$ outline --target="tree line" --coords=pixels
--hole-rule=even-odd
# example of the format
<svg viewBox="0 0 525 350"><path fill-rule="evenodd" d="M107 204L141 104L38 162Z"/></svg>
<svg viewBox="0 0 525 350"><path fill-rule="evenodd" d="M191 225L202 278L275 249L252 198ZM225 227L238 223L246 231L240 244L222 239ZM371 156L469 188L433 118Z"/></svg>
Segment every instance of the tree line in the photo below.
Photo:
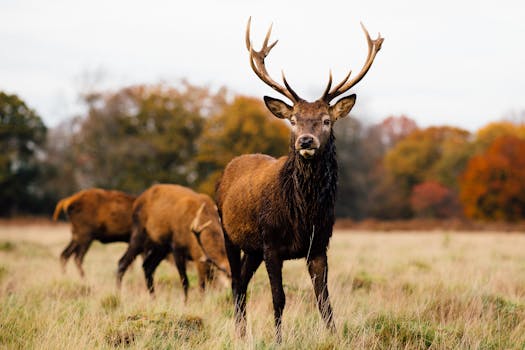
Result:
<svg viewBox="0 0 525 350"><path fill-rule="evenodd" d="M80 95L86 111L52 128L47 128L38 114L16 95L0 92L0 216L26 215L49 215L58 199L84 188L99 187L139 194L154 183L177 183L211 195L223 168L234 156L247 153L262 153L278 156L288 153L289 124L270 115L260 98L232 94L225 88L215 91L183 81L177 86L160 84L128 86L114 91L89 91ZM514 221L525 218L525 124L508 121L493 122L473 133L452 126L419 127L415 121L405 116L391 116L376 124L367 124L352 115L337 122L335 129L340 172L336 216L358 220L367 218L390 219L465 217L475 219Z"/></svg>

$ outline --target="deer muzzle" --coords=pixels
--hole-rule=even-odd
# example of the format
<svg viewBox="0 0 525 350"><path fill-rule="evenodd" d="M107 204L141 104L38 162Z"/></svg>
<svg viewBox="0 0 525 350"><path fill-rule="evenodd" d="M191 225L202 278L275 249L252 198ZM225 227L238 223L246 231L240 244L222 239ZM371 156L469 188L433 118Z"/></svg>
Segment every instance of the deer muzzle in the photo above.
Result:
<svg viewBox="0 0 525 350"><path fill-rule="evenodd" d="M315 154L319 147L319 142L318 138L311 134L303 134L296 140L295 147L298 151L301 156L306 159L312 158Z"/></svg>

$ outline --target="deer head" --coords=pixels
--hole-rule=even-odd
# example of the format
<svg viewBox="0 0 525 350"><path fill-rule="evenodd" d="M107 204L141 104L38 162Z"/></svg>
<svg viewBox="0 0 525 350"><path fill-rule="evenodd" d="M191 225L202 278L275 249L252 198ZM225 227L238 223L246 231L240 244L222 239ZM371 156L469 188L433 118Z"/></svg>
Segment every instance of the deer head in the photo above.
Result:
<svg viewBox="0 0 525 350"><path fill-rule="evenodd" d="M212 225L212 220L208 220L202 224L202 214L205 207L205 203L202 203L196 213L195 217L191 223L190 228L196 238L197 242L201 248L203 254L202 262L207 262L213 264L220 270L226 273L227 277L231 277L231 273L230 269L223 246L221 246L219 238L222 239L223 235L220 225ZM208 229L208 236L202 239L202 234L205 229Z"/></svg>
<svg viewBox="0 0 525 350"><path fill-rule="evenodd" d="M257 76L264 82L275 90L289 99L293 104L292 106L278 99L264 96L265 104L275 117L289 120L292 127L292 148L306 159L313 158L319 150L322 150L332 134L332 127L335 121L348 115L356 100L356 95L354 94L341 98L331 106L330 102L335 98L345 93L365 76L372 64L377 53L380 49L384 39L378 34L377 39L372 40L368 32L361 22L368 44L368 55L364 65L358 74L350 80L351 70L341 82L332 88L332 76L331 71L328 83L322 96L314 102L308 102L298 96L288 83L283 72L282 76L284 87L272 79L266 69L264 60L271 50L277 43L268 44L271 33L272 26L270 26L260 51L255 51L252 46L250 38L250 32L251 16L248 22L246 32L246 43L250 56L250 65Z"/></svg>

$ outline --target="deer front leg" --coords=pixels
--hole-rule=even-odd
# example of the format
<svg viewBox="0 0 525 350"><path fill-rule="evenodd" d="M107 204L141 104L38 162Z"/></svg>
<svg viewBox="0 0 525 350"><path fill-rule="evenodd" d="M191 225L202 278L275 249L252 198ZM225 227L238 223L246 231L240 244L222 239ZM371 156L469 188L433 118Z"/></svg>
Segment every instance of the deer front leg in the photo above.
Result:
<svg viewBox="0 0 525 350"><path fill-rule="evenodd" d="M226 231L224 230L225 247L231 270L232 279L231 281L234 310L235 323L237 335L242 338L246 333L246 296L240 293L241 281L241 249L232 243Z"/></svg>
<svg viewBox="0 0 525 350"><path fill-rule="evenodd" d="M188 297L189 281L186 272L186 252L182 249L173 249L173 255L175 260L175 264L177 268L181 281L183 287L184 295L184 302L186 305Z"/></svg>
<svg viewBox="0 0 525 350"><path fill-rule="evenodd" d="M274 313L276 342L281 344L282 338L281 323L283 310L284 310L286 300L282 284L282 266L283 262L276 249L270 246L264 246L264 260L270 281Z"/></svg>
<svg viewBox="0 0 525 350"><path fill-rule="evenodd" d="M319 310L327 328L333 332L337 331L334 325L332 309L330 303L327 284L328 268L326 252L312 257L310 257L307 261L308 270L312 281Z"/></svg>

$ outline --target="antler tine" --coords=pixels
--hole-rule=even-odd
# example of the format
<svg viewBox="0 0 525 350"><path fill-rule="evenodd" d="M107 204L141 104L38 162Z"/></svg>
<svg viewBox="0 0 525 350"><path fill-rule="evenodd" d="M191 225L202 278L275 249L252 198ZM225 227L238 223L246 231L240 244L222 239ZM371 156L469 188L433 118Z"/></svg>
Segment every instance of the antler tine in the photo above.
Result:
<svg viewBox="0 0 525 350"><path fill-rule="evenodd" d="M328 93L323 95L322 99L328 102L334 98L344 93L357 84L366 74L370 68L374 60L377 53L381 48L382 44L384 40L379 33L376 40L371 39L369 33L363 23L361 21L361 26L365 35L368 45L368 53L367 58L364 65L359 73L352 80L348 81L351 71L348 74L343 81L336 86Z"/></svg>
<svg viewBox="0 0 525 350"><path fill-rule="evenodd" d="M294 92L286 81L283 76L285 87L273 80L268 73L266 69L264 60L269 53L277 43L278 40L269 45L268 44L271 35L272 25L270 27L263 42L263 45L260 51L255 51L251 45L250 36L251 17L250 17L247 24L246 35L245 39L247 48L250 54L250 64L252 69L259 78L268 85L295 103L302 99Z"/></svg>
<svg viewBox="0 0 525 350"><path fill-rule="evenodd" d="M248 51L251 52L251 48L250 33L251 19L251 15L248 20L246 32L245 36L246 46Z"/></svg>
<svg viewBox="0 0 525 350"><path fill-rule="evenodd" d="M323 93L322 98L322 99L326 99L325 98L329 92L331 87L332 81L332 72L330 68L329 75L329 80L327 85Z"/></svg>
<svg viewBox="0 0 525 350"><path fill-rule="evenodd" d="M286 88L293 96L296 99L292 101L298 101L302 99L296 94L296 93L290 86L287 81L285 76L284 71L281 71L282 75L282 78Z"/></svg>
<svg viewBox="0 0 525 350"><path fill-rule="evenodd" d="M263 48L267 48L273 26L273 23L271 23L264 40L263 43ZM277 39L270 47L268 50L268 53L273 47L277 43Z"/></svg>
<svg viewBox="0 0 525 350"><path fill-rule="evenodd" d="M343 80L332 89L332 91L337 91L340 87L344 85L349 78L352 72L352 70L350 70ZM328 84L323 94L322 100L323 99L325 101L328 96L332 81L332 72L330 71L329 83Z"/></svg>
<svg viewBox="0 0 525 350"><path fill-rule="evenodd" d="M202 203L197 212L190 226L190 228L193 232L198 233L200 233L202 230L204 225L203 224L200 228L199 225L200 217L205 206L205 203ZM210 221L208 222L206 226L210 224L212 222Z"/></svg>
<svg viewBox="0 0 525 350"><path fill-rule="evenodd" d="M207 227L210 225L211 225L212 221L210 220L209 220L203 224L199 227L199 231L201 232Z"/></svg>
<svg viewBox="0 0 525 350"><path fill-rule="evenodd" d="M352 71L353 70L350 70L342 81L333 88L332 91L338 91L348 80L351 75Z"/></svg>

